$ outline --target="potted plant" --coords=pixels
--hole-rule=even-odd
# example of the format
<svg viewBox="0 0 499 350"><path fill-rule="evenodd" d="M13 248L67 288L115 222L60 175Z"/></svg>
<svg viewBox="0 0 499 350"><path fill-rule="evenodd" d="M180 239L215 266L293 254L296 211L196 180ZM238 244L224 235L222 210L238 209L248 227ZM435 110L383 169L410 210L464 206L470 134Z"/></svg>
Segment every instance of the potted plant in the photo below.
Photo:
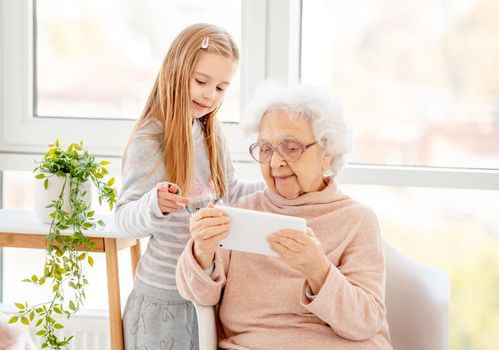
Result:
<svg viewBox="0 0 499 350"><path fill-rule="evenodd" d="M42 348L65 349L74 336L59 338L56 334L56 330L65 327L53 317L57 315L69 317L78 311L85 298L85 287L88 283L82 267L86 263L93 267L93 258L85 251L91 251L95 244L85 236L84 232L97 224L104 225L102 221L95 222L94 211L90 210L89 183L93 183L99 194L99 203L107 202L111 211L117 199L117 193L114 187L114 176L105 183L104 179L108 174L106 165L111 164L107 161L97 162L94 156L84 149L83 142L71 144L66 151L62 149L57 139L45 155L42 161L38 161L34 170L35 176L45 190L55 193L46 206L50 211L50 228L48 233L43 273L23 280L38 286L51 284L52 300L35 305L28 305L28 303L16 303L17 313L9 319L9 323L20 322L26 325L35 323L36 335L43 338ZM52 192L54 186L58 188Z"/></svg>

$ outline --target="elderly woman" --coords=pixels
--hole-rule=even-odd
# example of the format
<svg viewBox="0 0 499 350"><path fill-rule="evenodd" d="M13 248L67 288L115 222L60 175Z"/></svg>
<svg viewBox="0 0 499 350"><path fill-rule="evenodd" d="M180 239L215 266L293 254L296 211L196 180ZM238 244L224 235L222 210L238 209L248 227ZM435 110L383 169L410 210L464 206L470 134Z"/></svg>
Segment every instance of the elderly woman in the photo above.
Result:
<svg viewBox="0 0 499 350"><path fill-rule="evenodd" d="M223 349L391 349L384 299L384 260L380 234L376 217L372 210L342 193L335 178L344 162L350 147L350 133L337 102L326 92L310 86L264 88L254 99L249 127L258 132L257 142L249 147L252 157L260 163L261 172L269 188L240 199L236 207L306 218L308 227L306 234L291 230L284 230L271 234L267 239L269 246L279 257L275 257L225 250L218 247L218 243L227 236L230 222L221 210L209 205L192 216L190 225L192 237L180 258L177 267L177 284L182 297L202 305L219 305L219 347Z"/></svg>

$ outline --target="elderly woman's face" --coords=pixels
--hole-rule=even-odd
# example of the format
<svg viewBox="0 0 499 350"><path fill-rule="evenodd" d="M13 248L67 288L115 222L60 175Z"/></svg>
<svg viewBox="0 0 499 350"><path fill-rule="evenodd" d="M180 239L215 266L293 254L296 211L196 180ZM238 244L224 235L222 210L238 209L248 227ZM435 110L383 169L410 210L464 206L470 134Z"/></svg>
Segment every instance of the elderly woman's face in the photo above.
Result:
<svg viewBox="0 0 499 350"><path fill-rule="evenodd" d="M332 157L328 155L320 144L317 143L308 147L296 161L286 161L276 150L272 155L269 162L261 163L261 168L262 174L270 190L278 193L284 197L289 199L293 199L304 193L319 191L326 187L323 175L325 170L329 167ZM283 141L290 140L294 140L304 145L312 144L316 141L313 134L312 128L308 120L303 117L294 117L289 119L286 113L282 111L274 111L266 114L260 122L258 143L262 145L267 142L275 148L278 148Z"/></svg>

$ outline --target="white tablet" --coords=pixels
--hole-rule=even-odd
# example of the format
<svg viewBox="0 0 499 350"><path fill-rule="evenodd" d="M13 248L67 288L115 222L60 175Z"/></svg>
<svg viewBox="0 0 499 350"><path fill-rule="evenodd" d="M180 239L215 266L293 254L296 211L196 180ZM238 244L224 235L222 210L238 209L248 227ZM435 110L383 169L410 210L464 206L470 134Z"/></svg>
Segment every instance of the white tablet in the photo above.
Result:
<svg viewBox="0 0 499 350"><path fill-rule="evenodd" d="M278 256L270 248L266 239L268 235L283 229L292 229L302 231L305 235L306 229L306 220L299 217L288 216L239 208L220 206L214 206L222 210L226 215L230 217L230 234L218 244L223 248L246 252L274 256Z"/></svg>

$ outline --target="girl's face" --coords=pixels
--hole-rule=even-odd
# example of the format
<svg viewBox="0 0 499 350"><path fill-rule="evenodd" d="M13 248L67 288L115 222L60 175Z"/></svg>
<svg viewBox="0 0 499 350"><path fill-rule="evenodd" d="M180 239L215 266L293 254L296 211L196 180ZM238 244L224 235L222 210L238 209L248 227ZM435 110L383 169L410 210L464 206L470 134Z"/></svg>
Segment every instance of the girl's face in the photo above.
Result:
<svg viewBox="0 0 499 350"><path fill-rule="evenodd" d="M217 54L207 53L201 54L192 74L190 84L191 114L193 118L198 118L202 117L216 109L222 103L225 91L228 87L234 75L237 68L237 63L232 59Z"/></svg>

